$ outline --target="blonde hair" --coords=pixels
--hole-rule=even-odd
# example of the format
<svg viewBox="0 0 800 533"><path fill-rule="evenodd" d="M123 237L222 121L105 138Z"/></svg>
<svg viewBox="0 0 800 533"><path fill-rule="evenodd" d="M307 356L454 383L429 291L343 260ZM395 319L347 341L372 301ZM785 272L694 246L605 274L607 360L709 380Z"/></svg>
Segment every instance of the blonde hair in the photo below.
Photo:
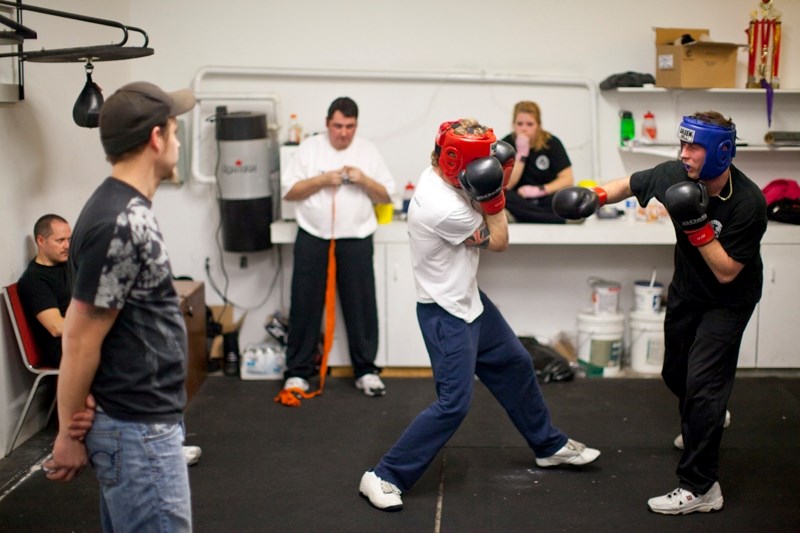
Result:
<svg viewBox="0 0 800 533"><path fill-rule="evenodd" d="M514 107L512 118L512 132L518 114L523 113L532 115L538 124L537 131L533 139L531 148L536 151L548 148L548 142L552 134L542 128L542 124L540 107L534 101L519 101ZM516 139L516 132L512 135Z"/></svg>

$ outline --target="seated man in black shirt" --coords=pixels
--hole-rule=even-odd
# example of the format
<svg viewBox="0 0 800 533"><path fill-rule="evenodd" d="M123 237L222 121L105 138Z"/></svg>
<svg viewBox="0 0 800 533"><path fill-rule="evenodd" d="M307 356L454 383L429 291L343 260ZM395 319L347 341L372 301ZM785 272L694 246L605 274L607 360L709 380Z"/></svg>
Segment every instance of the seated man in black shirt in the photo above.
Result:
<svg viewBox="0 0 800 533"><path fill-rule="evenodd" d="M61 355L61 336L63 328L64 317L71 298L72 286L67 264L70 238L72 231L67 221L59 215L48 214L39 218L34 226L34 236L37 246L37 254L31 261L18 282L18 289L21 301L34 335L35 341L40 348L46 365L55 367L59 366ZM202 452L198 446L184 446L183 451L187 464L191 466L197 463ZM92 420L89 421L84 429L88 429ZM93 398L88 406L94 406Z"/></svg>
<svg viewBox="0 0 800 533"><path fill-rule="evenodd" d="M18 282L18 292L37 344L40 348L46 365L58 367L61 355L61 337L65 312L70 302L71 286L67 265L71 228L65 219L55 214L48 214L39 218L34 226L34 237L37 247L37 254L31 261Z"/></svg>

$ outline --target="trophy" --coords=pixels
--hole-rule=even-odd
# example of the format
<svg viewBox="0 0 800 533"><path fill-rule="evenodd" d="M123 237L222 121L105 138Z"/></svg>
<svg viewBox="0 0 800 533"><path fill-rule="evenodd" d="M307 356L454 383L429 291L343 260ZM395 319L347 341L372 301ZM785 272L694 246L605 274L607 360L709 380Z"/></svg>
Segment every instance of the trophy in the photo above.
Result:
<svg viewBox="0 0 800 533"><path fill-rule="evenodd" d="M780 85L778 73L779 69L781 30L781 12L774 8L773 0L761 0L758 9L751 12L749 26L746 32L748 36L748 67L747 88L765 88L778 89Z"/></svg>

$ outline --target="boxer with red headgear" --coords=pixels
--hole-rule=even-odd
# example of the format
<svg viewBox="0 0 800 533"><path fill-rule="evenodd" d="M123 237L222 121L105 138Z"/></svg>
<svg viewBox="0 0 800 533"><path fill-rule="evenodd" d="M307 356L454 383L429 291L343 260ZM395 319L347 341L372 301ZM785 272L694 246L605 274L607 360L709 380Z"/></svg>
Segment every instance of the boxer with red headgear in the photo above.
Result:
<svg viewBox="0 0 800 533"><path fill-rule="evenodd" d="M601 452L568 438L551 423L549 411L539 388L530 355L490 299L477 286L477 270L481 250L501 252L508 247L508 222L503 210L503 168L496 156L514 159L512 148L497 149L493 131L470 118L442 124L437 135L430 166L420 176L408 212L408 231L417 295L417 316L431 362L438 396L437 401L417 416L395 445L374 468L363 474L359 491L376 508L389 511L402 509L401 492L410 489L460 425L469 410L476 375L483 381L504 408L533 451L537 466L582 465L595 460Z"/></svg>
<svg viewBox="0 0 800 533"><path fill-rule="evenodd" d="M455 187L464 189L472 199L478 202L487 214L495 214L503 210L505 203L504 186L507 182L501 162L495 157L497 145L497 141L492 129L480 125L470 120L462 119L458 121L442 123L436 138L435 148L438 166L447 181ZM506 146L501 149L504 161L513 160L513 148Z"/></svg>

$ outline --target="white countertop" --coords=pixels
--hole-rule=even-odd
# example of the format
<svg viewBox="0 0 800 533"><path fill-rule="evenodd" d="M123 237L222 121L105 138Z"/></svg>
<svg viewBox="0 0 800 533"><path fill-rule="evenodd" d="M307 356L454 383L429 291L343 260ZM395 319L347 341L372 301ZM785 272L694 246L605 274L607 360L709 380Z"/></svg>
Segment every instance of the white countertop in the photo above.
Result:
<svg viewBox="0 0 800 533"><path fill-rule="evenodd" d="M675 241L673 226L667 220L654 222L630 221L623 218L615 219L600 219L594 216L579 224L529 224L517 223L509 225L509 236L511 245L662 245L672 245ZM800 244L800 226L769 221L767 232L762 240L762 244ZM406 222L397 220L389 224L379 226L374 239L375 244L408 243ZM294 243L298 225L293 221L276 221L271 224L271 238L273 243L279 244Z"/></svg>

